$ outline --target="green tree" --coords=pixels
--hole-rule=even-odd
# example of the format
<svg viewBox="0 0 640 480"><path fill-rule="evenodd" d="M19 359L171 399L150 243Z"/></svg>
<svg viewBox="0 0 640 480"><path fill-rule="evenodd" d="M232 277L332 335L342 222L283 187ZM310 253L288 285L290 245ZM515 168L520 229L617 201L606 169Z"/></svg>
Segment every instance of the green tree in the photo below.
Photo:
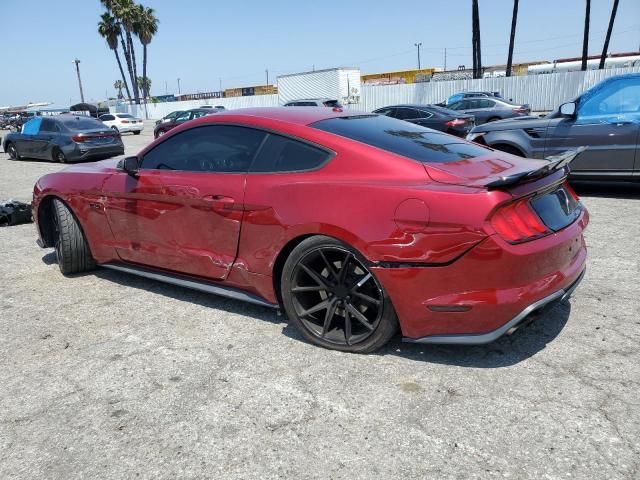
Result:
<svg viewBox="0 0 640 480"><path fill-rule="evenodd" d="M116 90L118 90L118 94L117 97L118 99L122 99L123 97L122 90L125 86L125 83L121 80L116 80L113 85Z"/></svg>
<svg viewBox="0 0 640 480"><path fill-rule="evenodd" d="M131 96L118 51L118 38L120 34L120 28L114 17L110 13L106 12L101 15L101 19L98 25L98 32L106 41L110 49L114 52L121 75L124 89L125 87L129 100Z"/></svg>
<svg viewBox="0 0 640 480"><path fill-rule="evenodd" d="M152 82L150 81L152 80L147 77L138 77L137 80L138 87L142 90L144 96L142 97L146 100L149 94Z"/></svg>

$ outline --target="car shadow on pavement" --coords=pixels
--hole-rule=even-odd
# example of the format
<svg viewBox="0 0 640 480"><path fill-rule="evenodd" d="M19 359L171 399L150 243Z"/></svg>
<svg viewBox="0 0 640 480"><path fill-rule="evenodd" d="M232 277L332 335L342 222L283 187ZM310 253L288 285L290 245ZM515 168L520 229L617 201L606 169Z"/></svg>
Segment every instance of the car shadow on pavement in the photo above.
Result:
<svg viewBox="0 0 640 480"><path fill-rule="evenodd" d="M624 199L640 200L640 183L589 182L583 181L570 183L579 196Z"/></svg>
<svg viewBox="0 0 640 480"><path fill-rule="evenodd" d="M498 368L512 366L534 355L543 349L560 334L570 317L571 307L570 302L563 302L544 310L530 323L521 327L511 335L506 335L489 344L472 346L454 345L438 345L407 343L403 342L399 334L380 350L372 354L379 356L391 355L415 361L473 368ZM99 268L93 271L75 275L72 277L94 276L110 282L202 306L203 307L247 316L257 320L270 322L278 325L285 324L281 333L291 339L307 343L296 329L287 324L286 316L273 309L173 285L113 270ZM42 257L42 261L49 266L57 263L56 255L53 250Z"/></svg>
<svg viewBox="0 0 640 480"><path fill-rule="evenodd" d="M480 368L499 368L512 366L534 355L543 349L560 334L569 319L571 310L570 302L565 301L542 311L534 320L518 329L513 334L504 336L491 343L483 345L446 345L403 343L400 338L396 338L376 354L383 355L396 355L411 360L465 367Z"/></svg>
<svg viewBox="0 0 640 480"><path fill-rule="evenodd" d="M105 268L96 268L98 269L79 275L93 275L99 278L128 287L145 290L151 293L165 296L169 298L196 304L204 307L247 316L257 319L279 324L285 321L283 317L278 315L277 310L212 294L174 285L168 284L163 282Z"/></svg>

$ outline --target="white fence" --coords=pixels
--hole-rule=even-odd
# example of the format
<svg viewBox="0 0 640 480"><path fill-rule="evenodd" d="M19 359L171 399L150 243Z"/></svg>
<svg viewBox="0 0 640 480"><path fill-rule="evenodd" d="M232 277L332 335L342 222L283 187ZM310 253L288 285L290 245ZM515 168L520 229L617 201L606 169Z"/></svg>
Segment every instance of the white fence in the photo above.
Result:
<svg viewBox="0 0 640 480"><path fill-rule="evenodd" d="M591 86L605 78L615 75L636 72L640 72L640 67L558 73L524 76L462 80L383 86L363 86L361 104L352 106L360 110L369 111L388 105L407 103L425 104L442 102L452 94L465 91L498 91L505 98L530 105L533 111L544 111L553 110L562 103L573 98Z"/></svg>
<svg viewBox="0 0 640 480"><path fill-rule="evenodd" d="M408 103L422 104L437 103L443 101L452 94L463 91L500 91L503 97L517 102L528 103L533 111L551 111L560 104L573 98L594 84L607 77L628 73L640 72L640 67L625 68L546 74L525 76L489 78L473 80L459 80L398 85L372 86L362 85L361 104L348 105L350 109L369 111L388 105ZM266 107L279 105L278 95L260 95L195 101L147 104L148 118L154 119L161 118L172 111L194 108L204 105L222 105L229 109L249 107ZM120 105L111 111L128 112L141 118L145 118L145 105Z"/></svg>

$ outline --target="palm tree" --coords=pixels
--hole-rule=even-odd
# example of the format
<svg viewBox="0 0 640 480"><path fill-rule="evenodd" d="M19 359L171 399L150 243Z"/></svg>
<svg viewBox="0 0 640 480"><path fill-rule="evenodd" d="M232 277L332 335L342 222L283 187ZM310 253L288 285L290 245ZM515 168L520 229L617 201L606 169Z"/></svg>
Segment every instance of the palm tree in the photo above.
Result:
<svg viewBox="0 0 640 480"><path fill-rule="evenodd" d="M586 72L587 68L588 46L589 29L590 13L590 6L591 0L586 0L585 16L584 25L583 47L582 52L582 59L581 70Z"/></svg>
<svg viewBox="0 0 640 480"><path fill-rule="evenodd" d="M138 85L141 90L142 90L145 101L148 95L152 84L151 79L150 79L146 77L138 77L137 80Z"/></svg>
<svg viewBox="0 0 640 480"><path fill-rule="evenodd" d="M113 15L121 28L120 39L127 63L128 68L133 90L135 102L139 105L139 91L136 80L137 76L137 70L134 47L132 37L133 28L137 18L137 9L133 0L101 0L101 2ZM124 31L124 36L121 32Z"/></svg>
<svg viewBox="0 0 640 480"><path fill-rule="evenodd" d="M101 15L101 20L98 24L98 32L107 42L110 49L114 52L126 91L130 100L131 96L119 55L117 48L118 48L118 37L120 33L120 28L115 19L110 13L106 12Z"/></svg>
<svg viewBox="0 0 640 480"><path fill-rule="evenodd" d="M512 71L512 67L513 53L515 37L517 21L518 8L519 0L514 0L510 38L509 47L508 57L506 71L506 76L510 78Z"/></svg>
<svg viewBox="0 0 640 480"><path fill-rule="evenodd" d="M142 78L148 80L147 73L147 48L153 37L157 32L159 20L155 16L153 8L146 8L142 5L138 5L138 10L137 21L134 30L143 46L143 73ZM143 97L146 98L149 96L149 91L143 88Z"/></svg>
<svg viewBox="0 0 640 480"><path fill-rule="evenodd" d="M603 69L605 65L605 61L608 49L610 39L612 32L612 30L617 12L619 0L614 0L613 4L610 18L608 28L606 35L603 49L599 65L599 69Z"/></svg>
<svg viewBox="0 0 640 480"><path fill-rule="evenodd" d="M123 99L122 90L125 86L125 83L121 80L116 80L113 85L116 90L118 90L118 93L117 98L119 99Z"/></svg>

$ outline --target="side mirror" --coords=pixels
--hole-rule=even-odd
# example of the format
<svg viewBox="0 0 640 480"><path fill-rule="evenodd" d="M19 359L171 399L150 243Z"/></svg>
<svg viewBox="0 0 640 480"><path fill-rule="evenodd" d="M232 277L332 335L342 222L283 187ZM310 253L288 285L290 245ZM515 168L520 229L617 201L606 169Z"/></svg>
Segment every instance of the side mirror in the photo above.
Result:
<svg viewBox="0 0 640 480"><path fill-rule="evenodd" d="M134 177L137 177L139 168L139 160L137 156L131 156L125 158L118 163L118 168L121 169L128 174Z"/></svg>
<svg viewBox="0 0 640 480"><path fill-rule="evenodd" d="M571 117L575 117L576 115L576 103L574 102L568 102L566 103L561 105L560 108L560 113L562 116Z"/></svg>

